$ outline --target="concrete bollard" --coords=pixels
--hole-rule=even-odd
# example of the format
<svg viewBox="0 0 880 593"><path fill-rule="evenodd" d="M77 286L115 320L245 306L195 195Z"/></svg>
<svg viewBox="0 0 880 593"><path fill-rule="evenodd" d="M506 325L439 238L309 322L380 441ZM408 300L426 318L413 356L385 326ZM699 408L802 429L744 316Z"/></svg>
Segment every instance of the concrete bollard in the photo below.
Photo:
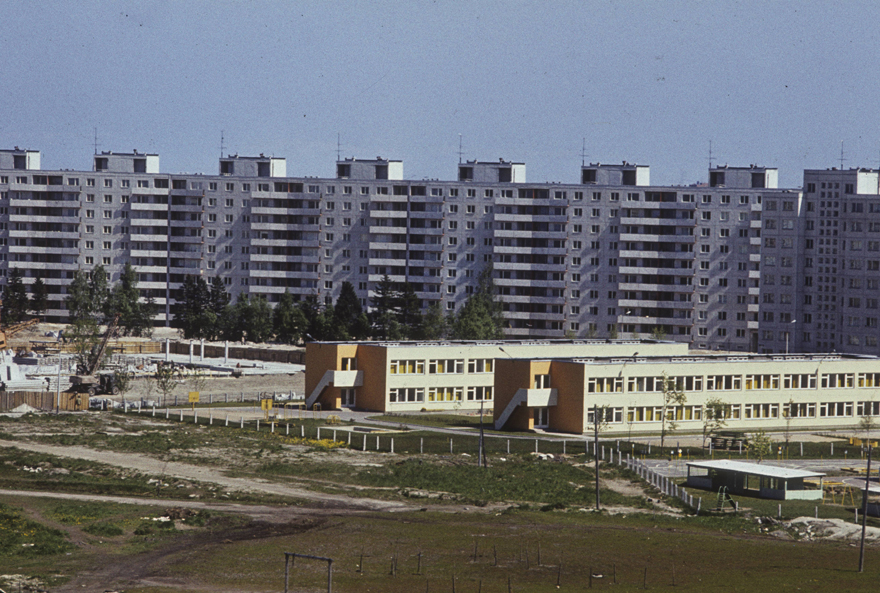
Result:
<svg viewBox="0 0 880 593"><path fill-rule="evenodd" d="M366 449L366 435L363 435L363 447L362 449L365 453Z"/></svg>
<svg viewBox="0 0 880 593"><path fill-rule="evenodd" d="M225 426L229 427L229 415L230 414L226 413L225 418Z"/></svg>
<svg viewBox="0 0 880 593"><path fill-rule="evenodd" d="M390 451L393 455L394 451L394 440L392 436L390 444Z"/></svg>
<svg viewBox="0 0 880 593"><path fill-rule="evenodd" d="M183 411L181 408L180 413L180 422L183 422Z"/></svg>
<svg viewBox="0 0 880 593"><path fill-rule="evenodd" d="M275 425L274 421L272 422L271 423L271 433L274 434L275 430Z"/></svg>
<svg viewBox="0 0 880 593"><path fill-rule="evenodd" d="M169 418L170 410L170 409L166 407L166 411L165 418L167 419Z"/></svg>
<svg viewBox="0 0 880 593"><path fill-rule="evenodd" d="M304 425L301 425L301 438L305 438L304 429Z"/></svg>
<svg viewBox="0 0 880 593"><path fill-rule="evenodd" d="M240 428L243 429L244 427L244 421L243 417L244 416L240 417Z"/></svg>
<svg viewBox="0 0 880 593"><path fill-rule="evenodd" d="M198 424L198 410L194 410L193 419L194 417L194 424Z"/></svg>
<svg viewBox="0 0 880 593"><path fill-rule="evenodd" d="M286 436L289 436L290 430L290 426L288 422L286 425Z"/></svg>
<svg viewBox="0 0 880 593"><path fill-rule="evenodd" d="M260 421L258 418L256 421L256 431L259 432L260 428Z"/></svg>

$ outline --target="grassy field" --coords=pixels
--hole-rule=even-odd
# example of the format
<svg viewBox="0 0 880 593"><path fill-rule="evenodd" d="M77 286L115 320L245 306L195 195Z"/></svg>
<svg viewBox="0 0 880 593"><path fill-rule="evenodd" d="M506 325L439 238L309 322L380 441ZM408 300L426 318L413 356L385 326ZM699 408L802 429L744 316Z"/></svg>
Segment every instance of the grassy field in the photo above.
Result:
<svg viewBox="0 0 880 593"><path fill-rule="evenodd" d="M839 544L804 543L760 535L754 523L737 517L676 518L663 515L610 516L579 512L541 512L516 510L498 513L432 513L314 517L284 526L237 522L216 516L201 517L197 525L152 522L161 513L135 507L94 509L94 505L38 502L29 510L63 521L85 540L81 545L34 551L26 555L0 555L0 573L26 572L59 587L78 571L94 569L97 564L133 562L125 590L129 593L216 590L262 591L283 589L284 551L333 558L334 592L475 591L509 591L524 592L581 591L596 587L628 592L647 588L689 591L747 591L759 586L810 591L828 590L874 591L880 571L880 552L870 548L866 573L857 574L857 549ZM326 580L326 563L297 560L291 573L292 591L322 591ZM119 531L94 533L88 526L115 525ZM138 586L141 581L163 581L163 586Z"/></svg>
<svg viewBox="0 0 880 593"><path fill-rule="evenodd" d="M602 464L602 504L617 507L616 513L595 513L593 459L568 444L565 457L539 458L533 439L514 439L498 438L489 447L489 468L477 468L476 435L450 435L421 430L395 433L395 455L388 454L390 434L383 436L379 453L370 434L366 452L358 438L348 447L314 440L320 421L298 421L291 436L279 430L200 425L129 414L59 415L0 420L2 438L137 454L221 468L236 476L303 485L315 491L410 502L411 511L388 513L283 506L287 500L241 492L220 500L213 485L139 473L104 464L0 447L0 489L125 495L160 501L161 507L50 499L0 497L0 573L33 576L50 592L115 586L131 593L220 590L257 591L282 590L284 551L334 558L334 591L499 591L536 592L595 588L612 588L619 591L650 589L745 591L759 586L810 591L832 588L849 591L874 590L880 571L880 546L869 546L866 574L855 573L858 550L849 543L798 540L799 534L782 526L757 522L756 517L777 517L777 502L738 497L742 513L695 516L643 486L637 476L616 466ZM279 515L272 521L210 510L183 513L175 509L175 499L276 504ZM808 515L852 521L852 506L789 501L782 506L782 519ZM326 566L299 560L291 574L294 591L322 591ZM562 453L562 443L538 442L541 452ZM712 493L705 493L705 509L711 506ZM0 589L15 591L8 580ZM303 425L308 438L298 438Z"/></svg>

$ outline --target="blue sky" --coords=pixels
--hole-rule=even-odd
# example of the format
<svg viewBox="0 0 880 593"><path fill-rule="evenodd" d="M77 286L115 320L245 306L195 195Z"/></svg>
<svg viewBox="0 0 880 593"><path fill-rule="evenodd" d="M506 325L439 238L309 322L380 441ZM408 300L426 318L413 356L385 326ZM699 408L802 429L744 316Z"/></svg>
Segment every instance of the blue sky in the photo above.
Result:
<svg viewBox="0 0 880 593"><path fill-rule="evenodd" d="M744 166L754 163L780 168L780 186L800 186L803 169L839 166L842 141L846 167L880 164L880 120L876 115L880 80L872 70L877 62L880 3L608 1L478 2L149 2L4 2L0 3L0 147L19 146L42 150L44 168L90 169L96 127L101 150L159 152L162 171L216 173L222 129L228 153L286 156L289 175L333 176L339 133L343 156L402 158L406 178L455 178L460 134L465 159L525 161L529 181L577 182L584 138L588 161L650 164L653 184L685 184L706 180L710 139L717 163Z"/></svg>

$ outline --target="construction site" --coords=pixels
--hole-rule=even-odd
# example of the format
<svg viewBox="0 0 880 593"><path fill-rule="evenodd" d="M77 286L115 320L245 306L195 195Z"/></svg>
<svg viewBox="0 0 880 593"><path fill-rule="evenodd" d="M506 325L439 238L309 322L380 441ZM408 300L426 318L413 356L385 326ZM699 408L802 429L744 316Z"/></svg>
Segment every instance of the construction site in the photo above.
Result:
<svg viewBox="0 0 880 593"><path fill-rule="evenodd" d="M39 410L77 411L121 406L144 407L163 405L172 392L160 393L153 381L159 367L168 367L178 379L180 389L174 390L174 401L188 397L184 390L189 382L205 394L235 393L236 398L257 399L267 391L289 398L303 393L304 350L298 348L248 344L212 343L180 340L176 329L157 327L152 338L123 337L118 335L116 320L111 320L101 334L87 341L70 339L65 334L66 326L32 320L0 328L0 412L27 406Z"/></svg>

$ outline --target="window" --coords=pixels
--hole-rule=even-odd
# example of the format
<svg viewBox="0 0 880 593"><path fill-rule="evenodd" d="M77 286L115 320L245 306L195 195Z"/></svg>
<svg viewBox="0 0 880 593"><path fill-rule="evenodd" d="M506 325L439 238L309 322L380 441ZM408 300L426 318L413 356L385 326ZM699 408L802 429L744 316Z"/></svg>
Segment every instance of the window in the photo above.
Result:
<svg viewBox="0 0 880 593"><path fill-rule="evenodd" d="M851 417L853 414L853 402L825 402L819 404L819 417Z"/></svg>
<svg viewBox="0 0 880 593"><path fill-rule="evenodd" d="M779 404L744 404L744 418L747 419L774 418L779 418Z"/></svg>
<svg viewBox="0 0 880 593"><path fill-rule="evenodd" d="M754 374L745 376L745 390L760 390L779 389L779 375L761 374Z"/></svg>
<svg viewBox="0 0 880 593"><path fill-rule="evenodd" d="M854 386L854 375L851 373L828 373L821 376L821 387L824 389L851 388Z"/></svg>
<svg viewBox="0 0 880 593"><path fill-rule="evenodd" d="M428 362L428 374L464 374L464 359L435 359Z"/></svg>
<svg viewBox="0 0 880 593"><path fill-rule="evenodd" d="M490 373L494 372L494 359L470 359L468 362L468 373L473 374Z"/></svg>

